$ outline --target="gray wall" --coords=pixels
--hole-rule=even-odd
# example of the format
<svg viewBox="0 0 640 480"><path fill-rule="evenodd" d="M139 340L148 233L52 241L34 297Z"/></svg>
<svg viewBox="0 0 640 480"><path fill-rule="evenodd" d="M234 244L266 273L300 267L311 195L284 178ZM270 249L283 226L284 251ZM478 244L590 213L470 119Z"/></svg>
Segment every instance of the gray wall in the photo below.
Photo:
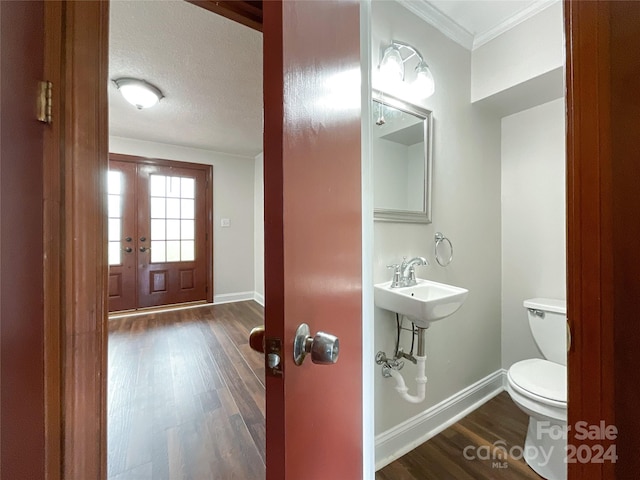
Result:
<svg viewBox="0 0 640 480"><path fill-rule="evenodd" d="M264 154L262 153L255 157L254 182L254 278L254 284L255 298L260 304L264 305Z"/></svg>
<svg viewBox="0 0 640 480"><path fill-rule="evenodd" d="M565 196L565 140L564 99L561 98L502 119L502 366L507 370L515 361L541 356L530 332L523 300L535 297L566 298L566 246L565 229L566 219Z"/></svg>
<svg viewBox="0 0 640 480"><path fill-rule="evenodd" d="M394 39L410 43L420 50L433 72L436 82L436 94L420 104L434 112L433 186L433 223L428 225L375 222L374 230L374 282L388 281L391 276L385 265L400 261L403 256L426 256L432 265L417 270L420 277L468 288L470 292L466 302L456 314L431 326L427 334L427 399L419 405L410 404L400 398L394 389L393 381L382 377L377 366L375 376L375 431L379 434L420 413L501 368L501 326L500 165L500 120L470 105L471 53L451 40L395 2L375 1L373 5L372 49L374 70L379 62L380 47ZM392 313L375 308L375 349L392 353L394 347L395 321ZM437 265L434 258L434 233L440 230L452 240L456 255L450 266L444 268ZM415 367L407 361L403 374L414 392Z"/></svg>
<svg viewBox="0 0 640 480"><path fill-rule="evenodd" d="M214 302L254 299L254 191L255 159L205 150L111 136L109 143L110 152L164 159L213 165L213 237L214 285ZM230 228L221 228L221 218L230 218Z"/></svg>

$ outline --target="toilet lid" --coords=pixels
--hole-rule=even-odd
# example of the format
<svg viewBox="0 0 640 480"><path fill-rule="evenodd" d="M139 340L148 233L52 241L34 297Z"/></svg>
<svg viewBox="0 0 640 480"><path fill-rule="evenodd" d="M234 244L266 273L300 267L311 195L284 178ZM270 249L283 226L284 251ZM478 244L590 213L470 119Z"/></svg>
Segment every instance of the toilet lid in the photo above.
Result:
<svg viewBox="0 0 640 480"><path fill-rule="evenodd" d="M509 370L509 376L513 382L522 389L540 397L559 402L567 402L567 375L566 366L545 360L541 359L528 359L515 363Z"/></svg>

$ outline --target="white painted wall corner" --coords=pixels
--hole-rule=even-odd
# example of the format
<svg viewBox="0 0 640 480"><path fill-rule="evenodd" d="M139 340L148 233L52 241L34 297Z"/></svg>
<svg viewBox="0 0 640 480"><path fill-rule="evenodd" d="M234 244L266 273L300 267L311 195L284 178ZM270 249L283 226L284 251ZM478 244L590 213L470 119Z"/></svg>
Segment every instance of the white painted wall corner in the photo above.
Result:
<svg viewBox="0 0 640 480"><path fill-rule="evenodd" d="M376 449L376 471L384 467L433 437L461 419L500 393L505 390L507 370L500 369L430 408L392 428L376 436L375 441Z"/></svg>

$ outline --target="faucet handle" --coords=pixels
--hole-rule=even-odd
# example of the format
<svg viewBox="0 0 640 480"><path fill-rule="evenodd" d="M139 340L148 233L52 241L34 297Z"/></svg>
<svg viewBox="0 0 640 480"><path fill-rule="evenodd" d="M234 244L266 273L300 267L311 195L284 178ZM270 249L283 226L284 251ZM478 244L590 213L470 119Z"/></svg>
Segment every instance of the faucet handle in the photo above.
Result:
<svg viewBox="0 0 640 480"><path fill-rule="evenodd" d="M400 286L401 280L401 266L398 264L390 264L392 265L387 265L387 268L392 269L393 269L393 276L391 282L391 288L395 288Z"/></svg>
<svg viewBox="0 0 640 480"><path fill-rule="evenodd" d="M411 266L409 270L408 284L410 285L414 285L418 282L417 281L415 274L415 267L413 266Z"/></svg>

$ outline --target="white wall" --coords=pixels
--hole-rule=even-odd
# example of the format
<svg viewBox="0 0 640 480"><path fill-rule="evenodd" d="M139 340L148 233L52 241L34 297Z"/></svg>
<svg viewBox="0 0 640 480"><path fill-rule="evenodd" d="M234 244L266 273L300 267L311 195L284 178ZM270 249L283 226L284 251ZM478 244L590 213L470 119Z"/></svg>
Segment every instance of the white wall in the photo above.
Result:
<svg viewBox="0 0 640 480"><path fill-rule="evenodd" d="M541 12L523 22L473 51L472 68L471 102L474 102L508 89L554 70L561 69L564 63L564 34L562 10L562 2L558 1Z"/></svg>
<svg viewBox="0 0 640 480"><path fill-rule="evenodd" d="M523 300L535 297L566 298L565 177L565 134L564 99L559 99L502 119L502 339L502 366L507 369L516 361L541 356L536 346L528 326L526 312L522 305Z"/></svg>
<svg viewBox="0 0 640 480"><path fill-rule="evenodd" d="M378 435L419 414L501 368L500 285L500 120L470 105L471 53L451 40L395 2L373 1L372 45L374 69L379 63L380 48L394 39L412 44L423 54L435 77L436 94L420 104L434 113L433 184L433 223L428 225L376 222L374 228L374 282L382 282L392 278L385 265L401 261L402 256L426 256L432 265L419 268L417 273L421 277L464 287L470 291L467 301L456 314L432 326L427 333L427 399L419 405L410 404L400 398L394 389L392 380L383 378L377 365L375 376L375 430ZM390 312L375 308L375 349L394 353L395 320ZM456 257L448 268L439 267L434 260L434 234L440 230L452 240ZM408 362L402 372L414 392L415 367Z"/></svg>
<svg viewBox="0 0 640 480"><path fill-rule="evenodd" d="M254 276L254 282L255 300L264 306L264 154L262 153L255 157L254 178Z"/></svg>
<svg viewBox="0 0 640 480"><path fill-rule="evenodd" d="M109 152L148 157L213 165L213 226L214 302L250 299L254 298L254 185L255 159L205 150L111 136L109 140ZM230 227L222 228L220 224L222 218L230 218Z"/></svg>

